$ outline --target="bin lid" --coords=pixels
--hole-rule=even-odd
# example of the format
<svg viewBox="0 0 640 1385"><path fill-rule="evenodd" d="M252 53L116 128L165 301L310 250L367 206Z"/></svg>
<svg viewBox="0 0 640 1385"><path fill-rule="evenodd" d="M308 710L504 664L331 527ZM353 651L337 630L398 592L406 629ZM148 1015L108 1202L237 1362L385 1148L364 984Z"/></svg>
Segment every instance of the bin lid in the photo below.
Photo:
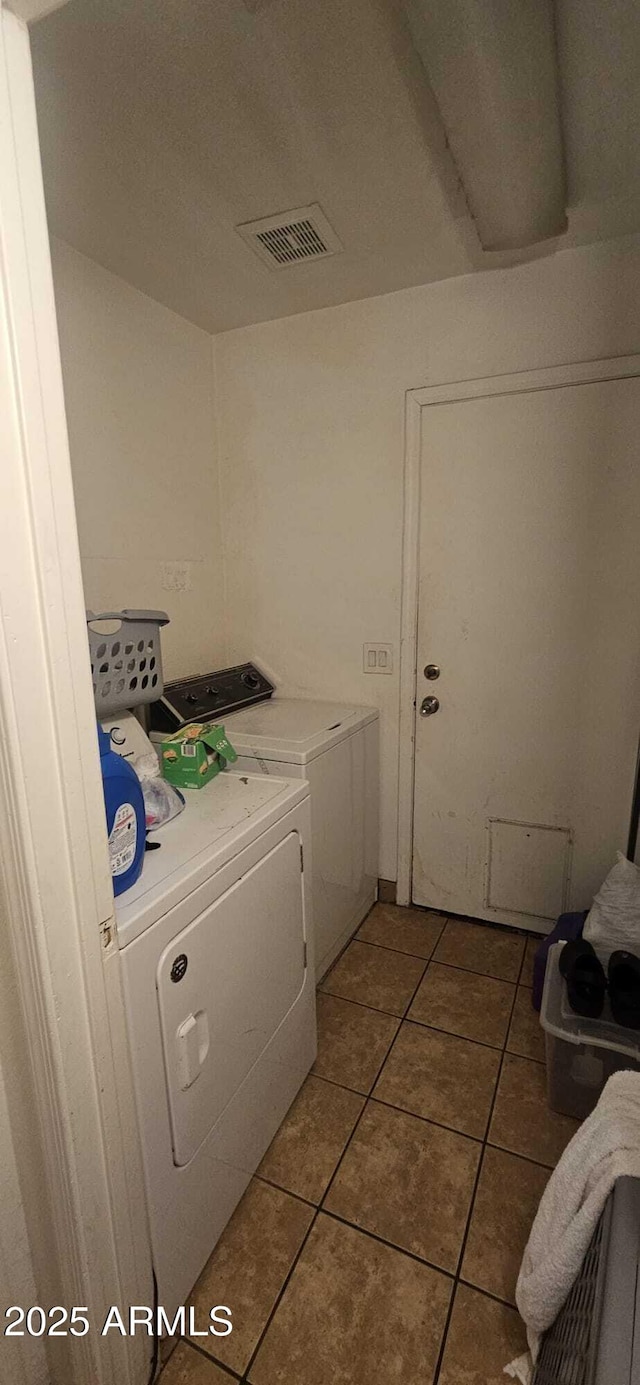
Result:
<svg viewBox="0 0 640 1385"><path fill-rule="evenodd" d="M560 941L551 947L548 954L540 1019L545 1031L566 1042L576 1045L586 1044L607 1049L629 1057L636 1062L640 1061L640 1031L625 1028L614 1022L607 995L602 1015L598 1020L577 1015L569 1006L566 985L559 968L560 951L566 944ZM606 969L608 954L595 949Z"/></svg>

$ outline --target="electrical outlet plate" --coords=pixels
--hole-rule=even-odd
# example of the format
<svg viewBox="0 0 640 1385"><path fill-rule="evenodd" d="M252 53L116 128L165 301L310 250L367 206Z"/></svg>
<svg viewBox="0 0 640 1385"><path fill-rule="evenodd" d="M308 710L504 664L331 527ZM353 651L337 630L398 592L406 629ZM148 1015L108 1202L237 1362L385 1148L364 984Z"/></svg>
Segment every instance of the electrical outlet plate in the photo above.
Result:
<svg viewBox="0 0 640 1385"><path fill-rule="evenodd" d="M393 648L392 644L372 643L364 643L363 648L363 672L371 674L391 674L393 670Z"/></svg>

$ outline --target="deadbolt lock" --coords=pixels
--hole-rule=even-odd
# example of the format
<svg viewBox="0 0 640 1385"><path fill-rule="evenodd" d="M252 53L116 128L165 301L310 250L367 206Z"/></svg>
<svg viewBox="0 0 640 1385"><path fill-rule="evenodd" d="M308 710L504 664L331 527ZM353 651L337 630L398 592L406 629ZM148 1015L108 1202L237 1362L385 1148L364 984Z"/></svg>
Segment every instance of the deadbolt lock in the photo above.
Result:
<svg viewBox="0 0 640 1385"><path fill-rule="evenodd" d="M435 664L427 664L424 669L424 675L427 680L434 681L440 677L440 667Z"/></svg>

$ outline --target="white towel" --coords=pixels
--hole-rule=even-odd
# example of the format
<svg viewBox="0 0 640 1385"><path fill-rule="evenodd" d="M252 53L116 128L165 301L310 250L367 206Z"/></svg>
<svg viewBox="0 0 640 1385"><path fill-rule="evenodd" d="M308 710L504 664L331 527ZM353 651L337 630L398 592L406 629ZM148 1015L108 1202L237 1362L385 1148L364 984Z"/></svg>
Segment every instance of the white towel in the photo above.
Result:
<svg viewBox="0 0 640 1385"><path fill-rule="evenodd" d="M526 1326L532 1361L536 1359L541 1335L555 1320L581 1268L585 1254L609 1193L619 1177L626 1175L640 1177L640 1073L623 1071L613 1075L606 1084L596 1108L580 1127L564 1152L545 1189L524 1254L516 1290L516 1303ZM526 1366L522 1357L505 1370L517 1379L527 1381Z"/></svg>

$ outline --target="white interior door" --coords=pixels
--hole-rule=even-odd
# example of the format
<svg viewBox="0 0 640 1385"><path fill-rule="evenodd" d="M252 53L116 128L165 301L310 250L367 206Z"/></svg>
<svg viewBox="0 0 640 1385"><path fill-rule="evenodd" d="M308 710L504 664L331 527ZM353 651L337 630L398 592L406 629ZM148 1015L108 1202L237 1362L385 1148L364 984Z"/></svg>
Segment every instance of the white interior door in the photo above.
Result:
<svg viewBox="0 0 640 1385"><path fill-rule="evenodd" d="M462 914L546 930L564 908L586 908L627 837L640 715L640 379L624 378L466 399L422 408L420 547L413 860L413 901ZM440 701L436 714L420 715L422 700L433 695ZM426 664L439 665L441 675L433 682L423 675Z"/></svg>

